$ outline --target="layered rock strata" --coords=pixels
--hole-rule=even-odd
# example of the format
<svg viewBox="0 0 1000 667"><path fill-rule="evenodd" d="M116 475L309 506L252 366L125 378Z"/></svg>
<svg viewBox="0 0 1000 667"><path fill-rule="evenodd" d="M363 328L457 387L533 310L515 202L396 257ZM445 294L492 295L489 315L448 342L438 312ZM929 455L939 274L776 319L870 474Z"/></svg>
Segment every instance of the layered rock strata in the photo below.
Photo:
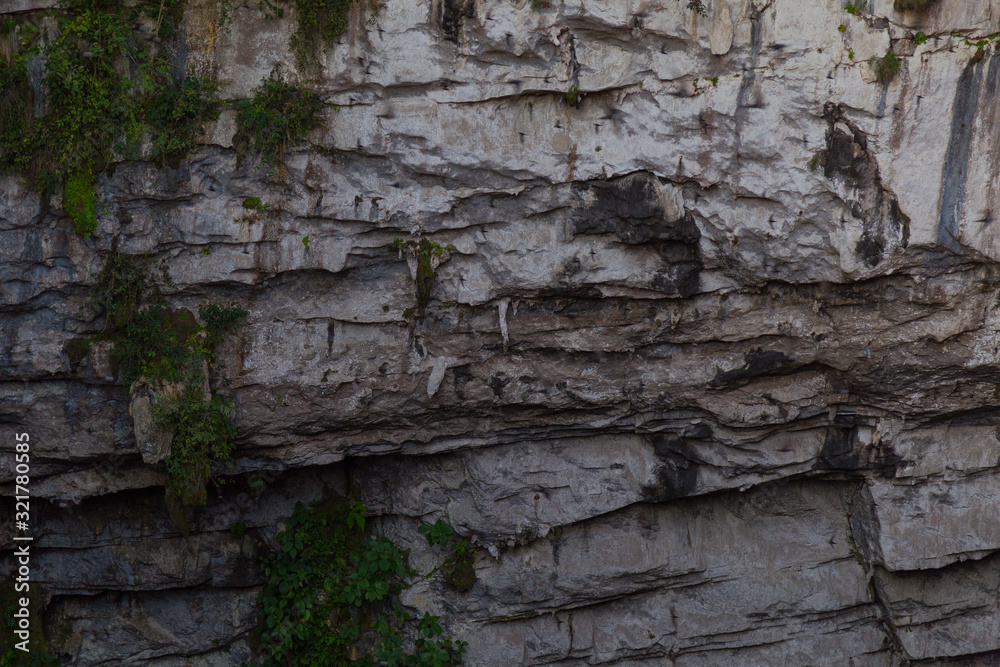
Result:
<svg viewBox="0 0 1000 667"><path fill-rule="evenodd" d="M474 587L460 594L435 576L406 590L404 603L440 615L448 632L469 641L469 665L991 665L1000 660L1000 416L1000 228L995 223L999 57L994 42L1000 6L986 0L926 3L823 0L706 0L704 17L680 0L387 0L373 21L357 16L315 73L297 71L289 46L296 13L265 21L251 3L235 7L227 28L210 0L188 0L176 52L188 69L224 80L223 96L243 99L278 65L338 106L306 143L290 147L282 169L270 175L234 150L235 112L206 127L201 147L175 169L141 161L119 163L98 177L99 228L89 240L76 236L57 199L45 203L14 175L0 186L0 424L32 436L36 571L51 649L72 664L235 665L251 655L259 561L296 503L351 493L377 515L377 529L410 549L410 565L429 572L439 556L415 530L442 517L479 547ZM173 306L237 301L251 313L237 340L220 351L213 381L236 404L237 449L208 503L182 530L164 502L166 471L137 445L128 388L116 380L104 343L75 359L71 342L101 331L79 313L111 248L162 263L171 278L161 286ZM422 305L415 273L395 239L447 246ZM898 75L880 78L877 64L890 50L902 62ZM43 12L50 3L20 0L8 12ZM13 456L0 460L6 490L11 489ZM243 208L247 196L268 203L264 211Z"/></svg>

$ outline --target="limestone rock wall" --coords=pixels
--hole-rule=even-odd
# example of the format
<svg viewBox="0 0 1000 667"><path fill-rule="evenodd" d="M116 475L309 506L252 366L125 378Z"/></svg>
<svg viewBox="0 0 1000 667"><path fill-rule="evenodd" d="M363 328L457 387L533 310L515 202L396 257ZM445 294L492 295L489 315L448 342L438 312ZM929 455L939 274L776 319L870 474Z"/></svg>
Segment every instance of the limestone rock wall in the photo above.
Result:
<svg viewBox="0 0 1000 667"><path fill-rule="evenodd" d="M227 28L213 0L188 0L176 57L195 72L225 81L224 98L244 98L276 66L339 106L306 143L292 147L274 175L235 154L233 110L205 129L201 148L174 169L140 161L117 164L97 179L102 211L95 237L77 237L56 200L47 207L14 175L0 181L0 425L32 434L39 513L36 565L53 649L73 664L234 665L249 656L259 556L297 502L350 491L379 515L378 529L411 549L411 564L427 572L434 557L415 528L443 517L480 547L473 590L459 594L434 577L407 589L405 603L441 616L448 631L469 642L469 665L993 665L1000 661L1000 390L1000 227L996 223L1000 55L993 43L1000 3L990 0L939 0L924 11L895 11L893 0L814 0L705 0L706 17L673 0L388 0L371 22L358 12L317 73L298 72L288 46L295 15L265 21L253 2L236 6ZM251 312L246 326L224 355L239 435L228 479L182 535L163 502L164 467L144 463L133 433L128 389L115 382L103 347L71 363L66 342L101 329L77 315L111 246L163 262L170 302L191 308L204 299L237 301ZM425 316L416 318L414 275L396 237L451 246L436 271ZM903 62L896 78L880 82L872 62L891 49ZM0 470L8 491L13 475L7 435ZM7 11L41 11L52 3L18 0ZM250 195L269 204L263 212L242 208Z"/></svg>

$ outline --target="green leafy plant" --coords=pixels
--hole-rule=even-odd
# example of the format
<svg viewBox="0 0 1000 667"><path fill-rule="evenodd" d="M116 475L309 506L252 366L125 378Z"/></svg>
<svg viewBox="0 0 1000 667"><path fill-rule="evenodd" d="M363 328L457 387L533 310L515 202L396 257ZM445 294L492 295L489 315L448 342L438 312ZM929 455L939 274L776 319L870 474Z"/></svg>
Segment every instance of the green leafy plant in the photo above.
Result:
<svg viewBox="0 0 1000 667"><path fill-rule="evenodd" d="M433 242L423 237L417 249L416 289L417 307L419 313L422 317L430 301L434 277L434 271L432 259L432 253L439 255L442 253L442 248L437 242Z"/></svg>
<svg viewBox="0 0 1000 667"><path fill-rule="evenodd" d="M707 8L703 1L704 0L690 0L687 4L686 8L693 11L698 15L703 17L707 16Z"/></svg>
<svg viewBox="0 0 1000 667"><path fill-rule="evenodd" d="M132 30L138 16L156 11L156 37L172 30L179 20L183 0L142 0L133 4L100 0L63 0L56 15L58 28L44 45L31 22L15 29L14 48L0 57L0 171L21 172L35 189L47 193L63 190L66 210L78 232L87 237L96 227L94 196L86 192L94 178L110 161L136 155L144 132L152 136L153 158L176 160L193 147L197 126L212 116L216 84L191 77L173 84L169 59L151 40ZM33 90L27 76L27 63L39 53L45 57L45 115L34 118Z"/></svg>
<svg viewBox="0 0 1000 667"><path fill-rule="evenodd" d="M178 83L167 83L149 101L146 108L146 120L152 129L153 135L152 156L160 166L165 161L175 168L178 164L196 145L195 139L200 128L207 121L216 119L220 113L215 98L219 85L216 81L187 76Z"/></svg>
<svg viewBox="0 0 1000 667"><path fill-rule="evenodd" d="M204 379L197 372L188 376L186 389L179 397L159 400L154 407L154 424L158 429L173 433L170 453L166 461L173 491L184 505L204 505L206 499L206 486L210 478L211 463L227 459L232 451L235 429L230 421L233 411L233 407L216 396L206 400L203 389Z"/></svg>
<svg viewBox="0 0 1000 667"><path fill-rule="evenodd" d="M244 322L250 313L240 305L234 303L227 306L222 306L215 304L202 304L199 308L199 316L205 324L207 335L205 342L205 348L212 349L227 335L237 330Z"/></svg>
<svg viewBox="0 0 1000 667"><path fill-rule="evenodd" d="M97 228L95 194L93 184L93 177L89 169L84 169L68 177L65 182L64 193L64 209L71 218L76 232L83 237L90 237Z"/></svg>
<svg viewBox="0 0 1000 667"><path fill-rule="evenodd" d="M257 197L246 197L243 202L243 207L250 210L263 211L268 209L269 205L265 203L263 203L261 199Z"/></svg>
<svg viewBox="0 0 1000 667"><path fill-rule="evenodd" d="M309 251L310 244L309 246L310 240L308 235L302 237L302 242L304 246L305 250Z"/></svg>
<svg viewBox="0 0 1000 667"><path fill-rule="evenodd" d="M188 505L203 505L212 462L226 459L232 450L235 431L231 421L233 405L209 394L205 368L213 360L215 346L242 324L249 313L239 305L201 304L198 312L205 326L200 325L189 310L169 308L155 287L148 285L149 272L145 263L112 251L93 287L85 309L106 317L103 337L112 341L111 359L120 379L128 385L141 378L176 383L153 404L154 427L172 434L171 450L166 460L173 497Z"/></svg>
<svg viewBox="0 0 1000 667"><path fill-rule="evenodd" d="M148 262L113 250L106 257L104 266L90 290L91 295L84 308L91 311L94 317L106 315L106 329L115 329L123 326L131 320L141 300L148 274Z"/></svg>
<svg viewBox="0 0 1000 667"><path fill-rule="evenodd" d="M870 59L869 63L872 68L879 83L887 84L893 80L901 70L902 61L889 49L882 58L874 56Z"/></svg>
<svg viewBox="0 0 1000 667"><path fill-rule="evenodd" d="M854 1L850 1L845 4L844 10L847 14L856 15L860 9L860 5L855 5Z"/></svg>
<svg viewBox="0 0 1000 667"><path fill-rule="evenodd" d="M853 49L849 49L848 52L848 58L853 61L855 57L855 53Z"/></svg>
<svg viewBox="0 0 1000 667"><path fill-rule="evenodd" d="M273 73L255 89L253 98L239 103L237 109L238 141L243 141L262 156L263 161L271 166L272 170L283 159L288 146L303 140L310 132L323 124L322 112L326 104L318 94L285 82L277 73Z"/></svg>
<svg viewBox="0 0 1000 667"><path fill-rule="evenodd" d="M263 652L261 663L267 667L326 667L332 665L359 667L418 665L459 665L467 643L443 638L439 618L426 614L416 621L394 601L404 586L408 571L404 553L387 538L366 535L366 508L359 503L345 504L327 510L314 505L308 509L299 503L277 539L277 549L263 560L264 585L258 597L259 609L258 635ZM415 633L417 639L407 642L403 635Z"/></svg>
<svg viewBox="0 0 1000 667"><path fill-rule="evenodd" d="M838 31L842 33L846 31L847 26L844 24L842 24L838 26Z"/></svg>
<svg viewBox="0 0 1000 667"><path fill-rule="evenodd" d="M913 39L916 46L922 45L928 41L928 36L924 32L920 31L915 34Z"/></svg>
<svg viewBox="0 0 1000 667"><path fill-rule="evenodd" d="M447 582L460 591L465 592L471 589L475 582L476 578L474 567L475 552L469 540L459 539L452 526L440 519L434 524L425 524L419 527L418 531L424 536L430 546L442 546L451 553L440 568Z"/></svg>
<svg viewBox="0 0 1000 667"><path fill-rule="evenodd" d="M165 303L157 302L148 305L134 313L125 325L112 333L110 337L113 342L112 359L118 370L118 374L127 385L142 377L173 382L182 381L189 375L195 365L200 367L200 359L196 360L198 345L192 338L199 330L193 317L188 311L171 309Z"/></svg>

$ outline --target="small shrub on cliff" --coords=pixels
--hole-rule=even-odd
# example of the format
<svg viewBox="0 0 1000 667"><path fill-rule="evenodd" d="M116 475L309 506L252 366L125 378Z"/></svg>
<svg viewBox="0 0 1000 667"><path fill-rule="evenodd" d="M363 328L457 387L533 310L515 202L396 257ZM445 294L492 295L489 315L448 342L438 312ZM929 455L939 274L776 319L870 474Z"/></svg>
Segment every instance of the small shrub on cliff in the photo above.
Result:
<svg viewBox="0 0 1000 667"><path fill-rule="evenodd" d="M299 502L282 532L277 535L278 549L262 562L265 584L258 597L259 609L258 633L264 654L262 664L268 667L360 667L417 665L430 667L460 664L466 643L441 637L442 631L438 618L427 614L415 620L394 601L403 588L408 573L405 554L389 539L365 534L365 507L359 503L326 511L314 505L307 509ZM415 634L417 638L408 642L403 634Z"/></svg>
<svg viewBox="0 0 1000 667"><path fill-rule="evenodd" d="M283 159L288 146L306 138L310 132L323 124L322 112L326 104L318 94L284 82L278 74L273 73L255 89L253 98L239 103L237 116L238 140L244 142L261 155L263 160L273 168Z"/></svg>
<svg viewBox="0 0 1000 667"><path fill-rule="evenodd" d="M147 104L146 118L153 132L153 147L152 156L161 166L164 161L173 162L173 166L196 146L195 138L202 124L219 116L219 110L214 98L219 87L217 82L187 75L181 82L166 84Z"/></svg>
<svg viewBox="0 0 1000 667"><path fill-rule="evenodd" d="M707 8L702 0L690 0L687 4L687 9L691 10L700 16L705 17L707 16Z"/></svg>
<svg viewBox="0 0 1000 667"><path fill-rule="evenodd" d="M146 306L134 313L125 325L110 335L113 342L112 360L116 363L119 375L127 385L142 377L172 382L183 381L194 366L200 367L201 356L198 350L198 343L194 338L198 331L198 326L190 312L182 309L173 310L164 303L158 302Z"/></svg>
<svg viewBox="0 0 1000 667"><path fill-rule="evenodd" d="M149 268L144 261L138 261L131 256L112 251L108 254L103 268L91 289L91 295L85 306L95 316L106 315L106 329L115 329L123 326L130 321L141 299Z"/></svg>
<svg viewBox="0 0 1000 667"><path fill-rule="evenodd" d="M228 306L222 306L214 304L202 304L199 308L199 316L205 323L205 328L207 335L205 342L205 347L211 349L221 342L224 336L234 331L242 325L250 312L235 303Z"/></svg>
<svg viewBox="0 0 1000 667"><path fill-rule="evenodd" d="M204 505L206 500L206 486L210 478L212 462L226 460L231 453L236 432L230 420L233 412L233 406L216 396L206 400L199 378L195 375L189 378L187 387L180 397L172 399L161 399L154 408L154 422L159 429L173 433L170 453L166 461L173 491L183 504L191 506Z"/></svg>
<svg viewBox="0 0 1000 667"><path fill-rule="evenodd" d="M901 70L902 62L890 49L881 59L873 55L869 62L879 83L887 84L893 80Z"/></svg>

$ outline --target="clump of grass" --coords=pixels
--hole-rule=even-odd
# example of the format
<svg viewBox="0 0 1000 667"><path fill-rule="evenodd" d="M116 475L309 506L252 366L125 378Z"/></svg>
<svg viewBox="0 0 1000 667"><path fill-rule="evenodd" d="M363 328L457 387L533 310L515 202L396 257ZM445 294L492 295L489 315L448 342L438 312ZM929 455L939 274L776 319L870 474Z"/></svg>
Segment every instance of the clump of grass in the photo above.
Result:
<svg viewBox="0 0 1000 667"><path fill-rule="evenodd" d="M869 63L872 68L879 83L887 84L893 80L901 70L902 64L901 59L889 49L883 57L874 56L870 59Z"/></svg>

